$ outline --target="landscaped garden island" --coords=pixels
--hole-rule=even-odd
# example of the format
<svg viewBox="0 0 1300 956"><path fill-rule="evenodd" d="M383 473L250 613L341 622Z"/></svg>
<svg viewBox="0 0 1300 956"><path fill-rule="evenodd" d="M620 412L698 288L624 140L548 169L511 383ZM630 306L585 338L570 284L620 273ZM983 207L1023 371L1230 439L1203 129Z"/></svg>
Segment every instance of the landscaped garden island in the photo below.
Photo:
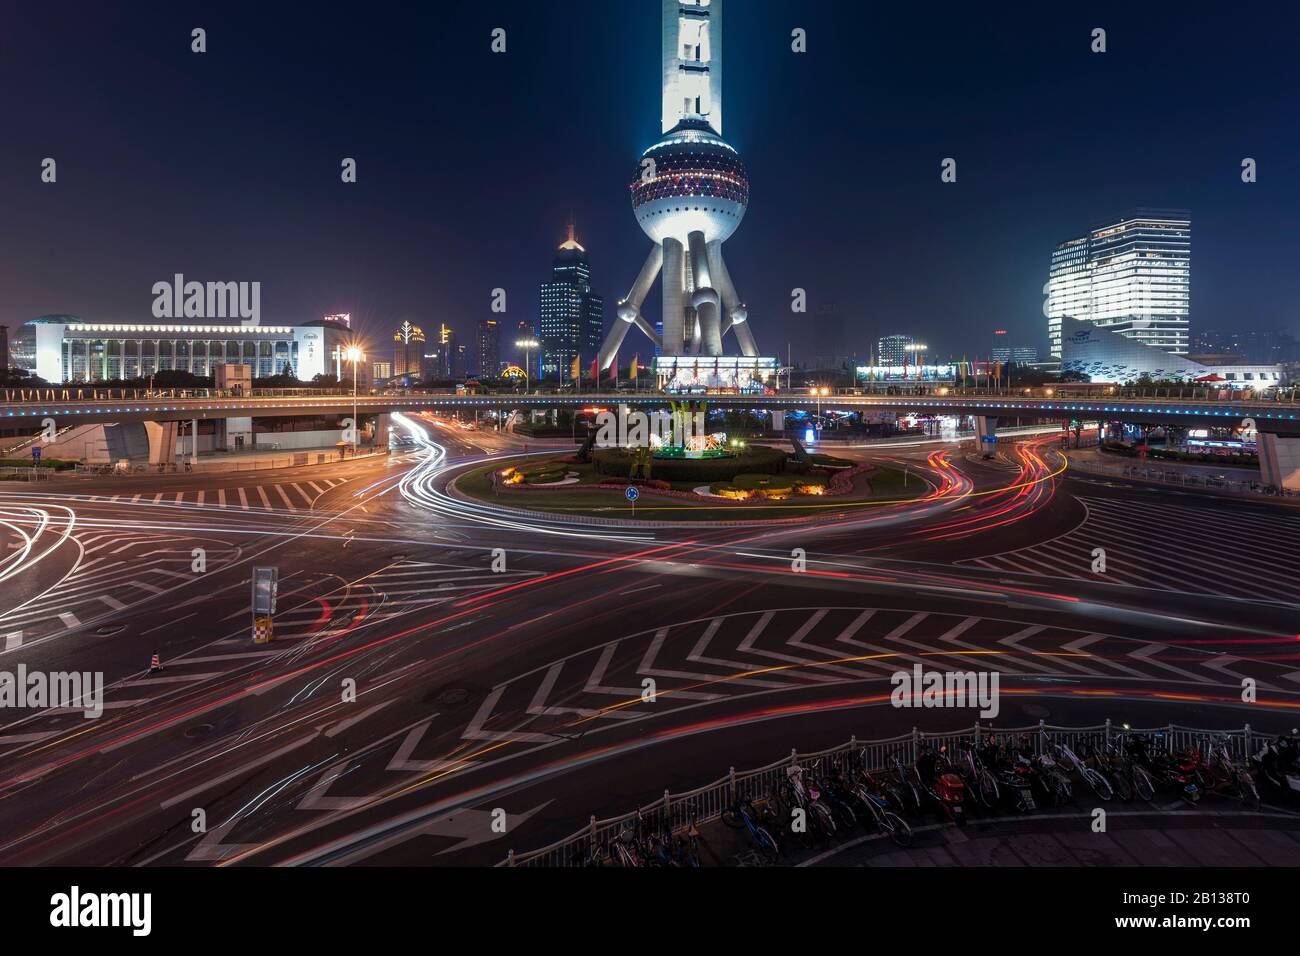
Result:
<svg viewBox="0 0 1300 956"><path fill-rule="evenodd" d="M679 520L805 518L840 506L890 503L918 497L932 490L927 481L894 468L815 453L794 453L764 444L736 445L720 456L697 458L678 457L647 449L607 448L593 450L587 462L580 453L558 453L552 456L521 458L466 472L454 481L455 490L463 496L521 509L610 516L666 521ZM635 505L626 498L629 485L639 492Z"/></svg>

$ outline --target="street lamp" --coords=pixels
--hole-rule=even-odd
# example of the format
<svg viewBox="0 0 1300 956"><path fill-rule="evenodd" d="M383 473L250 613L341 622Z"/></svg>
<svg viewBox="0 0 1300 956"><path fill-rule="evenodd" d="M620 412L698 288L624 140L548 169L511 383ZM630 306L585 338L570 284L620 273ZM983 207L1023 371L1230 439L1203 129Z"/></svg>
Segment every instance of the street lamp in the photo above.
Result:
<svg viewBox="0 0 1300 956"><path fill-rule="evenodd" d="M526 378L526 385L525 392L527 393L530 388L530 374L531 352L541 346L537 339L531 337L519 338L515 343L516 347L525 351L525 361L524 366Z"/></svg>
<svg viewBox="0 0 1300 956"><path fill-rule="evenodd" d="M345 350L344 357L353 364L354 376L352 428L352 448L354 458L357 453L357 433L358 429L357 414L357 399L358 363L365 356L356 345L350 345Z"/></svg>
<svg viewBox="0 0 1300 956"><path fill-rule="evenodd" d="M819 434L821 429L822 409L821 399L829 394L830 388L824 387L814 387L810 388L810 394L814 395L817 399L817 412L818 426L817 430Z"/></svg>

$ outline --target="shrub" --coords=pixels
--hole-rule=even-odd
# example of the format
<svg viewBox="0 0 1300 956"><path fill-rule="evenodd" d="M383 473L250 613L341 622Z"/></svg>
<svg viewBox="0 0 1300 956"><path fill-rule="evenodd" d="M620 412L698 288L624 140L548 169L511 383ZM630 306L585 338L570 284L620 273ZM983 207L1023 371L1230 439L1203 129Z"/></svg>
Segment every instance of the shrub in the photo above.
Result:
<svg viewBox="0 0 1300 956"><path fill-rule="evenodd" d="M50 469L58 471L74 469L77 463L75 460L53 459L42 458L36 466L42 469ZM0 467L7 468L33 468L33 460L29 458L15 458L13 459L0 459Z"/></svg>
<svg viewBox="0 0 1300 956"><path fill-rule="evenodd" d="M786 463L787 453L779 449L760 445L748 445L740 454L730 457L706 459L653 459L651 474L653 478L661 480L706 483L729 480L742 473L780 474ZM626 478L630 473L631 457L627 449L619 448L596 449L593 454L593 463L599 474Z"/></svg>

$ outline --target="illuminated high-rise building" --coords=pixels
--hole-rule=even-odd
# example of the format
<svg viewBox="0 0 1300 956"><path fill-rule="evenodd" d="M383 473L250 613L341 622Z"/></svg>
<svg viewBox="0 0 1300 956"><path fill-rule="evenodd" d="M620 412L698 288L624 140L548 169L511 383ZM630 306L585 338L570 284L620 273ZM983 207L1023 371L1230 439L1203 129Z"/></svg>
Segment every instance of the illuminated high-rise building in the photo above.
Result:
<svg viewBox="0 0 1300 956"><path fill-rule="evenodd" d="M558 253L553 261L551 279L540 286L538 333L542 377L569 377L573 360L579 356L584 367L594 360L601 343L604 323L603 299L592 290L589 264L584 247L576 241L574 224L569 223L567 240L560 245Z"/></svg>
<svg viewBox="0 0 1300 956"><path fill-rule="evenodd" d="M1061 320L1066 317L1087 321L1160 350L1179 355L1188 355L1190 314L1190 217L1183 211L1138 210L1093 228L1088 235L1059 244L1053 252L1047 289L1048 334L1053 358L1061 358Z"/></svg>
<svg viewBox="0 0 1300 956"><path fill-rule="evenodd" d="M424 351L425 335L420 327L408 321L404 321L394 333L394 354L393 371L396 376L421 375L421 361Z"/></svg>
<svg viewBox="0 0 1300 956"><path fill-rule="evenodd" d="M501 373L500 349L501 343L501 323L495 319L481 319L477 325L477 353L478 375L482 377L495 377Z"/></svg>

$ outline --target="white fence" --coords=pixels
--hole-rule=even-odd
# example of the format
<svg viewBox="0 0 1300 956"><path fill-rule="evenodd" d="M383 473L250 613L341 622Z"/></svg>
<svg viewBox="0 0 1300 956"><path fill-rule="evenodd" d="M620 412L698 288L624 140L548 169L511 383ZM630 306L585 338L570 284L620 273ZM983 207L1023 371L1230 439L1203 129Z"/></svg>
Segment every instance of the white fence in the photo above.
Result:
<svg viewBox="0 0 1300 956"><path fill-rule="evenodd" d="M674 830L714 820L741 795L756 797L772 793L790 766L855 752L860 753L866 767L873 772L889 770L896 754L908 765L915 761L920 743L957 749L994 736L999 744L1013 743L1029 734L1036 750L1047 744L1064 743L1077 750L1083 741L1115 738L1119 733L1152 736L1171 753L1203 745L1207 739L1226 739L1231 756L1242 761L1252 752L1253 733L1249 725L1239 730L1206 730L1173 725L1151 728L1130 728L1113 725L1109 719L1103 724L1085 727L1065 727L1039 724L1012 728L985 727L978 723L968 729L935 734L918 731L892 738L864 741L855 739L825 750L807 753L795 751L778 761L749 771L737 772L733 766L726 776L698 788L675 795L667 791L653 803L617 817L601 820L591 817L586 827L552 844L520 855L511 850L500 866L561 867L582 866L592 850L609 842L628 824L640 818L649 828L656 829L666 820Z"/></svg>
<svg viewBox="0 0 1300 956"><path fill-rule="evenodd" d="M1300 497L1300 492L1265 485L1257 479L1246 478L1236 479L1197 474L1173 467L1163 467L1158 464L1107 464L1070 458L1068 469L1087 473L1152 482L1187 488L1195 488L1235 494L1270 496L1294 499ZM1250 475L1250 470L1237 466L1225 466L1225 473L1239 472ZM1206 463L1205 468L1213 464Z"/></svg>

